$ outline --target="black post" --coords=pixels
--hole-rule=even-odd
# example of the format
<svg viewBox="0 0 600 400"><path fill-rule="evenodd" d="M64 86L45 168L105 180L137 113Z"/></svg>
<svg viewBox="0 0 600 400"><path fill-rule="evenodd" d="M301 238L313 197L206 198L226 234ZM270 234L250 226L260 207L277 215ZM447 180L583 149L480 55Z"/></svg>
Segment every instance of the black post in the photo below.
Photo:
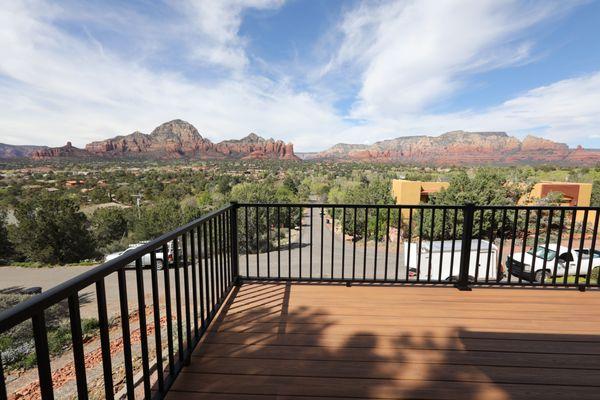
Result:
<svg viewBox="0 0 600 400"><path fill-rule="evenodd" d="M239 274L239 266L238 243L238 226L237 222L238 208L238 203L234 201L231 202L230 216L230 220L231 248L231 257L233 262L232 266L233 274L233 280L237 286L241 285L241 278Z"/></svg>
<svg viewBox="0 0 600 400"><path fill-rule="evenodd" d="M468 203L463 208L463 226L462 241L460 262L459 271L459 278L455 285L455 287L462 291L470 291L468 278L470 259L473 226L475 209L475 204Z"/></svg>

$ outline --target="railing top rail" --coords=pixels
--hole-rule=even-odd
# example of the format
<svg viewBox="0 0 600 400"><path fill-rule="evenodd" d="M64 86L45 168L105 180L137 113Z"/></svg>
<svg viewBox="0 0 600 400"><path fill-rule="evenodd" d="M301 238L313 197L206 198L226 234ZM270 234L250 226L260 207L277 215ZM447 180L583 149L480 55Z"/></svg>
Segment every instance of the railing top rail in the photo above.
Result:
<svg viewBox="0 0 600 400"><path fill-rule="evenodd" d="M273 203L236 203L241 207L296 207L329 208L333 207L338 208L389 208L406 209L410 208L415 209L461 209L466 205L450 205L428 204L362 204L340 203ZM566 206L509 205L473 205L477 209L535 210L554 210L577 211L600 211L600 207Z"/></svg>
<svg viewBox="0 0 600 400"><path fill-rule="evenodd" d="M120 256L68 280L44 292L22 302L11 308L0 313L0 332L3 332L28 319L37 313L67 298L71 295L109 275L148 253L153 251L203 222L223 213L233 207L232 203L186 224Z"/></svg>

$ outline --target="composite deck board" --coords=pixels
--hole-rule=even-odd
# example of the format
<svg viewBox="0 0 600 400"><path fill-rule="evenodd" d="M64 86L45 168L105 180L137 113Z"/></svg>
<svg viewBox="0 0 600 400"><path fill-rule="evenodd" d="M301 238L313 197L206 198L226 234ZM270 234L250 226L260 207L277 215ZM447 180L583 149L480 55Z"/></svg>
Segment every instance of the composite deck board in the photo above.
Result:
<svg viewBox="0 0 600 400"><path fill-rule="evenodd" d="M600 392L600 291L592 290L582 293L574 290L494 288L480 288L464 293L449 287L429 287L358 285L350 286L321 284L247 283L233 291L223 308L169 392L168 399L317 399L340 398L367 399L597 399Z"/></svg>

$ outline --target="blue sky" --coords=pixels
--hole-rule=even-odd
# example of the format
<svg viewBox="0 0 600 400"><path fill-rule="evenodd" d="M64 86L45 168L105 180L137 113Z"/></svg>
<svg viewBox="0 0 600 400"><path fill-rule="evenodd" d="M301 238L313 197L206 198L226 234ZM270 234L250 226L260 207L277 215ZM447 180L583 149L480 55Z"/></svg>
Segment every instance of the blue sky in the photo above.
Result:
<svg viewBox="0 0 600 400"><path fill-rule="evenodd" d="M297 151L318 151L339 142L368 143L400 136L420 134L437 135L451 130L504 131L522 138L530 134L589 148L600 147L600 1L495 1L473 0L370 1L254 0L208 1L180 0L150 1L55 1L33 0L8 2L0 10L0 143L61 145L68 140L81 147L87 142L136 131L149 132L160 123L179 117L194 124L203 135L214 141L245 136L250 132L293 142Z"/></svg>

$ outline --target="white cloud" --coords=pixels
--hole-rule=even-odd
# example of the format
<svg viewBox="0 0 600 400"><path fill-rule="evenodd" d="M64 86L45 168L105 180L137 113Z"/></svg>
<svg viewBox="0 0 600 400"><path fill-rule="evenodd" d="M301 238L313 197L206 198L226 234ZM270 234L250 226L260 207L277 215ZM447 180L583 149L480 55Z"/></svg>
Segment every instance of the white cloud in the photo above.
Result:
<svg viewBox="0 0 600 400"><path fill-rule="evenodd" d="M504 130L514 134L534 133L575 144L597 136L600 123L600 72L576 77L533 89L492 108L441 114L431 113L429 105L459 89L463 78L474 72L528 61L533 44L522 31L536 22L560 12L544 3L523 8L512 3L477 3L455 9L440 1L438 9L425 2L367 3L346 14L340 26L344 33L339 51L323 71L326 79L330 74L359 85L358 100L350 115L342 115L334 108L335 97L327 95L331 89L321 82L306 90L294 89L294 77L283 72L276 79L252 74L244 67L253 59L246 54L245 39L238 34L245 10L279 7L280 0L222 2L176 3L176 14L187 20L151 22L131 9L124 13L110 11L103 15L98 12L32 0L28 2L9 2L0 9L0 143L62 145L67 139L80 146L91 141L139 130L147 132L164 121L180 117L194 124L202 134L215 141L243 136L251 131L294 142L298 151L319 150L338 142L362 143L411 134L437 134L451 130ZM133 38L131 51L103 38L62 29L59 21L79 19L90 25L96 23L120 37ZM218 78L204 80L201 72L192 78L176 65L190 53L225 72ZM148 60L148 54L162 54L171 43L179 45L179 35L186 48L171 55L175 61L156 69ZM111 25L113 13L119 19Z"/></svg>
<svg viewBox="0 0 600 400"><path fill-rule="evenodd" d="M447 98L461 87L464 76L474 72L503 67L526 61L531 54L531 43L520 36L525 29L563 11L558 3L536 3L525 5L513 1L469 0L452 1L444 0L420 0L416 1L376 2L365 3L347 13L337 28L342 39L341 46L325 70L327 72L350 67L359 74L361 81L359 94L352 113L353 117L363 119L385 118L404 113L418 112Z"/></svg>
<svg viewBox="0 0 600 400"><path fill-rule="evenodd" d="M234 69L244 68L248 63L244 47L244 39L238 35L242 19L242 13L248 9L256 9L260 10L276 8L282 5L285 0L235 0L221 1L188 0L177 3L191 20L191 30L198 34L193 43L194 56L198 60Z"/></svg>
<svg viewBox="0 0 600 400"><path fill-rule="evenodd" d="M403 113L392 119L379 119L358 127L351 127L345 134L362 140L366 137L375 140L413 134L438 134L451 130L461 129L472 131L505 131L521 137L527 134L533 134L558 141L570 143L571 145L580 144L586 147L599 147L597 139L600 135L600 71L592 74L564 80L530 90L497 106L475 111L470 110L454 113L437 114L421 113Z"/></svg>
<svg viewBox="0 0 600 400"><path fill-rule="evenodd" d="M214 140L243 136L252 131L265 135L290 139L294 137L324 137L328 132L343 129L343 124L330 105L322 102L308 93L294 91L287 85L259 77L242 74L208 83L193 81L177 73L154 71L138 63L116 55L105 48L100 52L97 44L66 33L55 26L53 20L60 17L62 10L54 7L51 11L43 2L27 3L11 3L0 11L0 44L3 54L0 64L0 94L1 142L20 144L41 144L60 145L69 139L78 145L117 134L126 134L138 129L148 132L160 123L175 118L183 118L194 124L203 134ZM308 138L303 144L308 147L312 144Z"/></svg>

